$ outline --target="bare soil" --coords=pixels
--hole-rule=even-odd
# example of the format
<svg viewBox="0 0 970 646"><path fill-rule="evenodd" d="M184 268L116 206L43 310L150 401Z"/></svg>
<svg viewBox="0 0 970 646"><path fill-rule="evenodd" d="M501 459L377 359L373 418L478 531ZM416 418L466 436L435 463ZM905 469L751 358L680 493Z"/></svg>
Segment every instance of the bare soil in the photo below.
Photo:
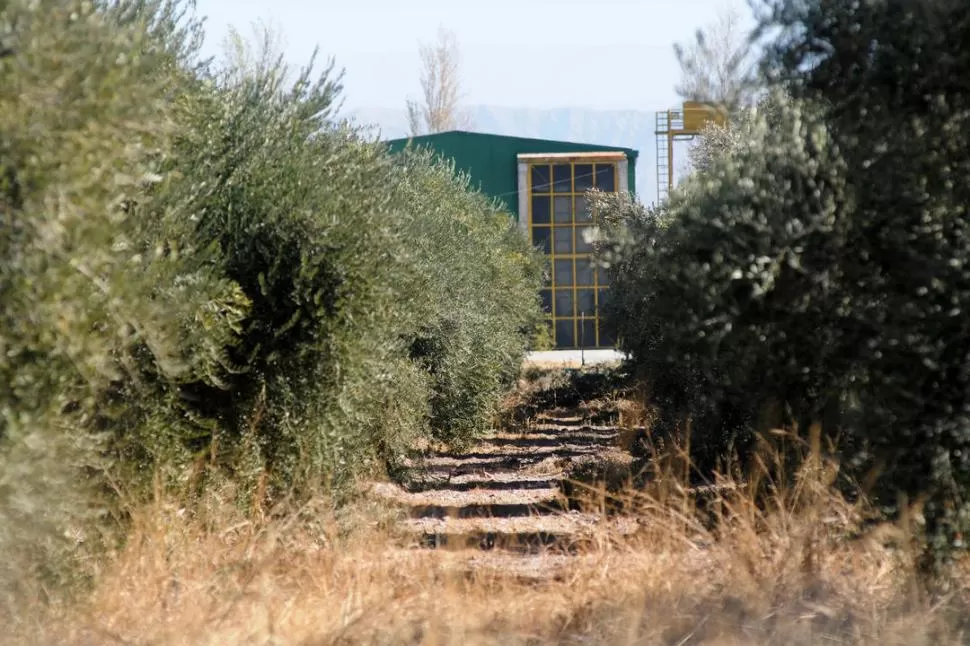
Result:
<svg viewBox="0 0 970 646"><path fill-rule="evenodd" d="M401 484L379 483L371 485L370 493L400 506L406 517L400 525L411 548L446 548L453 558L464 558L469 569L497 569L534 578L558 577L567 570L574 559L585 558L578 548L606 535L620 536L637 531L637 519L577 507L577 500L570 500L566 494L576 489L566 485L577 466L601 463L629 465L633 458L619 446L621 433L616 424L603 423L611 411L580 405L539 410L515 430L498 429L485 435L478 444L463 452L431 451L408 462L409 471ZM586 485L595 489L596 481Z"/></svg>

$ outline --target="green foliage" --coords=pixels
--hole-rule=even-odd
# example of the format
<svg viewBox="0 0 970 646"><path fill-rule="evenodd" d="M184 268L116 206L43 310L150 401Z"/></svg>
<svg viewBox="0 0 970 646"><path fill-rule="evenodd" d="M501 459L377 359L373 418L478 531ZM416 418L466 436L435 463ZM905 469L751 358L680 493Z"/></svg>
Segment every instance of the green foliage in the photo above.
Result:
<svg viewBox="0 0 970 646"><path fill-rule="evenodd" d="M248 304L241 293L196 255L166 251L131 214L131 206L157 178L157 161L171 133L166 104L178 51L152 47L145 13L102 10L82 2L13 2L0 9L0 147L0 290L3 306L0 310L0 541L8 558L0 569L0 587L17 581L17 567L29 571L41 558L71 546L57 537L68 526L79 526L94 511L89 480L79 477L79 469L104 470L103 452L113 441L124 451L127 429L150 416L178 424L181 416L173 403L177 383L204 379L216 369ZM193 26L169 25L173 44L187 36ZM142 3L142 10L164 15L170 4Z"/></svg>
<svg viewBox="0 0 970 646"><path fill-rule="evenodd" d="M202 387L189 393L198 414L223 423L201 438L203 447L209 447L214 433L220 434L218 460L235 468L247 463L251 479L268 469L279 486L311 486L374 457L374 448L420 430L423 416L421 381L406 360L401 331L411 329L415 319L399 307L397 286L409 270L405 247L396 235L389 185L393 166L378 146L365 143L351 131L327 121L340 87L331 66L315 78L309 66L288 83L288 71L281 61L263 58L243 69L233 61L198 87L178 108L179 129L165 175L170 179L158 187L147 216L168 232L215 251L218 264L252 304L232 354L234 369L224 392Z"/></svg>
<svg viewBox="0 0 970 646"><path fill-rule="evenodd" d="M827 0L811 3L771 2L767 23L781 28L781 36L769 51L768 70L789 84L794 97L821 103L835 143L842 149L853 198L852 224L847 234L852 253L839 260L843 272L846 360L859 367L856 385L860 399L862 432L893 485L908 494L929 494L925 512L935 548L962 544L961 534L970 530L970 336L966 315L970 302L970 218L970 89L952 80L970 75L970 6L958 0L901 3L885 0L856 4Z"/></svg>
<svg viewBox="0 0 970 646"><path fill-rule="evenodd" d="M529 350L534 352L551 351L555 349L555 347L550 326L545 321L540 321L532 328L532 332L529 338Z"/></svg>
<svg viewBox="0 0 970 646"><path fill-rule="evenodd" d="M84 533L85 520L121 506L115 493L137 502L157 483L194 489L209 474L236 479L236 489L257 503L261 494L307 496L398 458L421 435L459 443L488 423L497 399L514 378L538 315L538 264L509 217L453 176L453 169L422 156L390 157L383 146L332 119L342 87L331 63L320 75L309 67L295 74L264 48L253 56L237 47L235 57L218 69L196 58L200 29L185 2L161 0L98 3L14 0L0 4L0 242L0 546L8 556L0 570L0 595L78 545L58 537L68 528Z"/></svg>
<svg viewBox="0 0 970 646"><path fill-rule="evenodd" d="M470 191L465 176L456 179L452 165L438 161L427 151L409 150L401 155L399 204L406 208L403 234L419 270L417 282L406 292L419 296L413 304L421 324L411 346L411 355L429 375L431 386L431 423L436 438L451 442L471 439L490 418L499 396L513 384L532 333L540 323L538 298L541 265L511 217L479 194Z"/></svg>
<svg viewBox="0 0 970 646"><path fill-rule="evenodd" d="M802 428L819 421L830 438L839 436L848 472L860 477L876 468L875 499L891 511L898 492L926 499L927 537L937 554L962 544L961 534L970 528L970 337L965 314L970 304L970 237L967 232L970 191L970 95L951 80L970 75L970 10L962 2L898 3L777 0L765 20L768 27L783 27L767 54L766 67L792 99L776 94L772 110L758 115L720 149L709 148L702 166L658 214L633 205L614 205L606 220L611 242L602 253L613 262L614 308L624 345L654 388L670 426L691 417L694 455L705 472L734 452L750 458L752 433L781 423Z"/></svg>
<svg viewBox="0 0 970 646"><path fill-rule="evenodd" d="M508 387L522 357L528 327L537 310L538 277L525 240L512 227L511 220L453 176L453 169L422 156L393 160L381 146L328 119L340 88L331 66L315 79L308 67L288 83L289 70L264 54L243 68L233 62L181 109L181 132L168 173L174 180L162 186L152 204L171 205L173 213L193 213L187 235L200 247L214 246L228 277L238 284L252 305L233 356L237 374L224 395L206 388L193 390L199 414L224 421L218 429L223 461L251 479L268 469L278 486L312 490L316 484L353 475L361 466L398 458L419 434L454 442L468 439L486 424L499 394ZM168 225L173 231L186 225L182 218Z"/></svg>
<svg viewBox="0 0 970 646"><path fill-rule="evenodd" d="M770 129L762 116L727 155L715 160L708 171L694 176L668 206L672 216L665 224L656 213L636 213L628 232L634 237L636 253L622 253L615 280L627 294L618 298L624 347L640 358L655 390L668 410L694 414L696 459L705 472L730 450L744 450L762 404L776 397L790 404L798 421L817 412L845 383L833 380L840 349L831 337L831 327L839 325L836 263L844 238L846 205L843 165L822 124L802 106L787 105Z"/></svg>
<svg viewBox="0 0 970 646"><path fill-rule="evenodd" d="M738 107L730 113L730 121L723 126L712 122L705 126L701 137L693 142L689 151L690 164L693 172L707 172L715 161L739 147L746 140L757 136L756 130L762 122L769 128L773 128L785 101L789 99L782 93L776 91L764 93L753 107Z"/></svg>

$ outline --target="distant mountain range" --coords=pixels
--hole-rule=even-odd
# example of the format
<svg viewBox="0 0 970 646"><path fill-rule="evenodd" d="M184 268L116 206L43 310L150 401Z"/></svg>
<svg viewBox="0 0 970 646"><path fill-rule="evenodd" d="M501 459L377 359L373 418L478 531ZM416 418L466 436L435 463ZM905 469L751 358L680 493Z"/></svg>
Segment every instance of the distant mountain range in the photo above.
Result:
<svg viewBox="0 0 970 646"><path fill-rule="evenodd" d="M633 110L596 110L577 108L538 109L490 106L472 106L468 111L471 121L470 130L496 134L625 147L637 149L640 153L637 165L637 191L643 202L650 203L656 199L655 155L655 116L653 112ZM376 126L384 140L407 136L408 130L405 109L359 109L349 113L358 123Z"/></svg>

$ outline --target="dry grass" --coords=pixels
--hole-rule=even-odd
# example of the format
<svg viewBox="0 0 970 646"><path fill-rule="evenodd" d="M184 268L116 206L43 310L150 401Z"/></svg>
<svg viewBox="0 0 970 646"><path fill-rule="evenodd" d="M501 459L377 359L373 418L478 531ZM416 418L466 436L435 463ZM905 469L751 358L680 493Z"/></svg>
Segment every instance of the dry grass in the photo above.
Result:
<svg viewBox="0 0 970 646"><path fill-rule="evenodd" d="M766 441L763 476L704 493L705 514L698 514L699 492L687 488L680 446L655 455L655 477L647 488L609 493L589 483L588 503L597 508L619 507L629 514L638 531L621 537L604 529L585 550L574 556L550 553L527 557L487 552L448 552L409 548L392 509L364 499L338 510L324 501L281 517L258 520L214 495L190 511L164 500L136 514L126 547L104 559L93 591L80 602L46 607L22 619L9 643L83 645L270 644L312 646L328 644L570 644L752 645L855 644L925 646L965 643L970 633L970 563L957 565L949 592L929 597L916 582L914 559L904 532L891 525L864 527L865 503L849 503L831 488L838 466L822 458L816 435L810 432L802 467L769 495L767 508L753 501L784 476ZM619 412L628 424L650 424L650 411L630 405ZM531 381L555 381L552 375L537 370Z"/></svg>
<svg viewBox="0 0 970 646"><path fill-rule="evenodd" d="M847 539L858 523L859 510L832 494L806 486L768 512L758 512L741 494L721 500L724 528L716 534L706 531L669 498L662 507L638 494L640 532L628 539L602 535L596 546L559 569L560 577L533 583L502 566L469 572L467 555L402 548L385 508L359 506L336 515L326 504L285 519L253 523L218 501L192 515L170 504L158 504L138 514L128 545L107 563L92 594L83 603L49 610L21 623L17 644L537 644L959 644L965 637L960 624L969 593L965 586L932 603L917 593L907 552L877 539ZM537 571L563 561L563 556L539 555L530 563Z"/></svg>

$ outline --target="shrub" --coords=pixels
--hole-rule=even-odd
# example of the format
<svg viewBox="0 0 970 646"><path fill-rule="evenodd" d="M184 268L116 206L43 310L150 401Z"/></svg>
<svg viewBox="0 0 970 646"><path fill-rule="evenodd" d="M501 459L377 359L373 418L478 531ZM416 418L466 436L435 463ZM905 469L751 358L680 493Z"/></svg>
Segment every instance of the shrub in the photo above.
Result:
<svg viewBox="0 0 970 646"><path fill-rule="evenodd" d="M538 309L535 261L507 218L440 164L415 156L402 165L381 146L332 118L341 85L332 64L318 76L309 67L293 77L281 60L264 51L254 59L238 58L217 69L196 60L199 26L184 3L149 0L121 3L11 1L0 7L0 140L0 295L0 544L9 557L0 571L0 593L24 578L10 563L49 564L55 537L104 507L119 510L118 493L135 502L150 494L156 482L192 492L211 475L236 479L233 489L257 504L286 494L309 495L400 456L420 436L462 441L486 424L496 400L516 372Z"/></svg>
<svg viewBox="0 0 970 646"><path fill-rule="evenodd" d="M745 455L752 431L786 423L802 429L819 420L830 438L840 434L846 463L856 477L876 469L876 499L891 511L897 492L925 499L928 537L937 551L962 545L961 533L970 527L970 440L968 412L970 349L964 314L968 305L970 239L966 233L970 149L967 92L949 81L970 73L970 13L963 2L940 2L901 6L897 3L779 2L765 24L782 28L766 59L766 67L792 97L768 116L760 115L724 153L715 153L669 202L666 227L641 210L614 210L640 247L632 251L613 234L620 258L614 283L628 282L633 292L618 301L625 343L646 376L685 395L667 410L690 413L700 461L708 469L734 449Z"/></svg>
<svg viewBox="0 0 970 646"><path fill-rule="evenodd" d="M821 103L833 138L846 160L845 176L853 195L852 219L847 241L850 251L841 258L847 359L858 367L854 389L858 396L860 432L884 467L885 481L911 496L927 494L926 518L936 548L963 544L961 534L970 528L970 339L965 314L970 303L970 236L967 231L970 183L970 89L951 80L970 75L970 6L958 0L903 4L884 0L859 4L832 2L795 3L787 1L770 1L766 25L780 28L780 36L768 52L766 69L789 85L795 98Z"/></svg>
<svg viewBox="0 0 970 646"><path fill-rule="evenodd" d="M436 438L449 442L461 442L469 440L489 422L499 399L513 384L533 330L540 325L538 294L541 278L539 260L509 215L482 195L469 189L467 177L455 175L453 164L437 159L429 151L408 149L399 158L400 193L397 198L405 217L401 231L418 267L418 281L407 292L422 296L413 302L421 324L411 344L411 356L429 376L431 392L431 426Z"/></svg>
<svg viewBox="0 0 970 646"><path fill-rule="evenodd" d="M264 54L251 69L240 69L233 61L208 77L179 105L180 132L166 170L167 181L159 186L152 203L153 217L171 234L213 251L218 265L252 303L232 355L235 372L221 391L204 383L185 392L198 415L220 423L198 437L198 446L252 482L268 471L281 492L291 486L313 489L331 478L343 478L376 457L378 447L396 447L422 429L425 406L422 380L407 360L404 337L417 320L399 305L399 287L410 270L404 244L396 234L390 187L393 166L380 149L330 119L340 87L331 66L315 77L310 66L287 83L288 68Z"/></svg>
<svg viewBox="0 0 970 646"><path fill-rule="evenodd" d="M610 217L632 221L627 230L635 242L613 268L617 290L613 311L621 331L623 347L632 353L659 401L674 419L687 412L693 414L695 458L706 475L734 450L744 453L762 405L775 398L789 404L796 420L813 417L842 384L832 381L840 350L826 325L835 317L834 278L847 210L841 160L818 120L802 106L786 105L771 129L760 116L730 154L714 160L709 170L694 177L670 202L668 217L634 208Z"/></svg>
<svg viewBox="0 0 970 646"><path fill-rule="evenodd" d="M240 292L190 248L175 254L150 237L130 208L135 200L144 200L144 187L157 181L158 158L166 152L172 130L166 100L174 85L173 69L194 26L182 23L174 5L142 2L139 8L96 7L84 2L23 2L12 0L0 8L0 213L0 295L0 538L6 557L0 572L0 586L12 585L50 554L71 547L61 533L95 512L91 481L80 476L83 470L98 472L111 466L102 459L111 437L123 441L131 426L179 424L177 385L189 381L204 381L218 372L225 347L233 344L233 328L248 306ZM151 47L154 32L164 26L170 36L169 47Z"/></svg>
<svg viewBox="0 0 970 646"><path fill-rule="evenodd" d="M452 176L452 169L420 155L394 160L382 146L330 118L340 86L331 66L316 78L309 67L287 84L288 69L265 53L246 70L230 64L182 107L182 130L166 183L153 204L173 205L173 213L192 213L187 235L200 247L215 246L221 267L253 303L233 355L239 374L222 396L210 387L193 391L201 415L220 420L218 443L237 476L254 479L267 470L279 487L309 491L322 483L337 484L368 464L396 459L421 435L459 442L487 424L492 407L521 362L527 330L537 308L535 270L525 241L512 229L509 218ZM186 228L184 217L170 226Z"/></svg>

